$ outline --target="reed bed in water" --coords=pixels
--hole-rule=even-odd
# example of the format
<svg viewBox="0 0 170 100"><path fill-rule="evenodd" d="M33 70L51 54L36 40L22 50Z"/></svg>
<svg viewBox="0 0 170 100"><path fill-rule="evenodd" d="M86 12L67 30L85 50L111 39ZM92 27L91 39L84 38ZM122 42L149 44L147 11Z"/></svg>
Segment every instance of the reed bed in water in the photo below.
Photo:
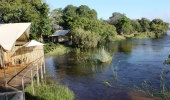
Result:
<svg viewBox="0 0 170 100"><path fill-rule="evenodd" d="M106 62L113 60L112 59L111 55L103 48L101 48L95 56L94 59L98 60L98 61L103 63Z"/></svg>

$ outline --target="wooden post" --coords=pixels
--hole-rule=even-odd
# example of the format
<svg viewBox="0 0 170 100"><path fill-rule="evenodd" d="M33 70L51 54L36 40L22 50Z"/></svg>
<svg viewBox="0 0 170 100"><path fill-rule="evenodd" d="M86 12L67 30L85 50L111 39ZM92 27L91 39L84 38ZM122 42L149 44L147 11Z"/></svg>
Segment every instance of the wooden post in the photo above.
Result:
<svg viewBox="0 0 170 100"><path fill-rule="evenodd" d="M44 74L46 73L45 68L45 61L43 62Z"/></svg>
<svg viewBox="0 0 170 100"><path fill-rule="evenodd" d="M6 69L5 71L6 67L4 61L4 52L2 46L1 47L1 56L0 54L1 58L2 64L4 71L4 86L7 87L7 83L6 74Z"/></svg>
<svg viewBox="0 0 170 100"><path fill-rule="evenodd" d="M24 82L23 78L24 78L23 76L22 81L22 86L23 96L23 100L25 100L25 95Z"/></svg>
<svg viewBox="0 0 170 100"><path fill-rule="evenodd" d="M34 96L34 89L33 80L32 69L31 72L31 85L32 93Z"/></svg>
<svg viewBox="0 0 170 100"><path fill-rule="evenodd" d="M39 87L39 75L38 70L39 72L38 65L36 65L37 71L37 84Z"/></svg>
<svg viewBox="0 0 170 100"><path fill-rule="evenodd" d="M40 65L41 77L42 80L43 78L43 76L42 65Z"/></svg>

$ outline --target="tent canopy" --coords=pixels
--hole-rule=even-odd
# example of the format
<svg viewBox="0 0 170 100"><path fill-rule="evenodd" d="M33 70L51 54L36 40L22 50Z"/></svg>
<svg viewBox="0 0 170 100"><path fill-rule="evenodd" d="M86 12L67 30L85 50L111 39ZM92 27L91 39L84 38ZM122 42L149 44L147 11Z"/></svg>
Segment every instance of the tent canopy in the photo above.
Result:
<svg viewBox="0 0 170 100"><path fill-rule="evenodd" d="M31 41L23 45L26 47L36 46L40 46L45 45L39 42L34 40L31 40Z"/></svg>
<svg viewBox="0 0 170 100"><path fill-rule="evenodd" d="M31 23L11 23L9 24L0 24L0 44L3 48L3 49L8 51L12 50L12 48L16 43L16 41L23 41L28 42L29 40L29 32Z"/></svg>

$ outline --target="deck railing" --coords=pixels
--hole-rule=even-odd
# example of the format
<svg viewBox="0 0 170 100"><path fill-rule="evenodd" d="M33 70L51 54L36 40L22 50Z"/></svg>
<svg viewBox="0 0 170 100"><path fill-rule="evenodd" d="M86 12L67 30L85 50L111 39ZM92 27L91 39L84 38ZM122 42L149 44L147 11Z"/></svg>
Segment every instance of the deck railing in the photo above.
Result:
<svg viewBox="0 0 170 100"><path fill-rule="evenodd" d="M8 92L6 92L0 93L0 100L25 100L25 89L26 85L24 84L29 83L30 83L30 78L31 80L31 86L32 94L34 94L33 78L35 75L36 73L37 84L39 85L40 80L39 77L39 71L40 73L40 78L43 79L43 72L45 75L45 67L44 60L44 56L41 56L41 57L37 59L31 63L27 66L28 68L25 73L21 76L21 81L22 89L20 90L21 89L16 89L16 91Z"/></svg>
<svg viewBox="0 0 170 100"><path fill-rule="evenodd" d="M39 58L34 61L34 62L29 65L30 66L31 66L25 73L24 75L23 73L22 80L22 86L23 96L23 100L25 100L25 84L24 79L28 77L26 76L29 76L30 73L31 82L31 86L32 94L34 94L34 93L33 78L35 74L37 75L36 79L37 77L37 83L39 86L39 68L40 70L40 75L42 80L43 78L43 73L45 73L45 66L43 62L44 62L43 58L45 57L43 56Z"/></svg>

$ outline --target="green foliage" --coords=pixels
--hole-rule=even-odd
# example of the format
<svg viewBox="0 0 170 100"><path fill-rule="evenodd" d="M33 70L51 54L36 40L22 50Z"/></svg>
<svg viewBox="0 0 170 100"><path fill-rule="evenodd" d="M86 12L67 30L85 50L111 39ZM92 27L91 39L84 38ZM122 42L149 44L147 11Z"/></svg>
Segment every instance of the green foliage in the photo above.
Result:
<svg viewBox="0 0 170 100"><path fill-rule="evenodd" d="M66 29L70 29L69 23L74 21L77 17L76 10L78 8L72 5L69 5L63 9L63 13L62 20L63 18L63 23L60 24Z"/></svg>
<svg viewBox="0 0 170 100"><path fill-rule="evenodd" d="M124 17L126 17L125 14L122 14L118 12L114 12L114 14L113 12L111 18L110 16L108 22L113 25L116 25L118 22L118 20Z"/></svg>
<svg viewBox="0 0 170 100"><path fill-rule="evenodd" d="M138 20L131 20L131 23L133 28L133 32L141 32L142 30L142 28Z"/></svg>
<svg viewBox="0 0 170 100"><path fill-rule="evenodd" d="M48 84L43 82L42 84L38 86L38 84L37 86L35 82L34 87L35 93L34 95L30 95L32 94L31 89L31 85L28 85L25 91L26 93L26 100L74 100L75 96L74 98L74 93L66 87L59 84L53 83L48 83Z"/></svg>
<svg viewBox="0 0 170 100"><path fill-rule="evenodd" d="M64 45L51 43L52 45L51 46L47 46L47 48L51 49L51 50L46 51L47 54L45 55L62 55L67 53L71 51L71 49L65 46ZM50 47L51 48L49 48L49 47Z"/></svg>
<svg viewBox="0 0 170 100"><path fill-rule="evenodd" d="M149 38L147 37L151 38L155 38L155 36L156 38L155 33L151 32L139 32L132 37L132 38L139 39Z"/></svg>
<svg viewBox="0 0 170 100"><path fill-rule="evenodd" d="M55 50L55 48L60 44L56 44L52 42L48 42L50 43L46 43L44 46L44 53L49 53L51 51Z"/></svg>
<svg viewBox="0 0 170 100"><path fill-rule="evenodd" d="M168 29L169 24L164 22L162 21L164 20L158 19L153 19L150 24L151 24L150 28L152 32L154 32L157 38L158 37L159 37L163 34L165 34Z"/></svg>
<svg viewBox="0 0 170 100"><path fill-rule="evenodd" d="M139 22L142 28L142 32L146 32L150 31L150 20L145 18L141 18L143 19L139 20Z"/></svg>
<svg viewBox="0 0 170 100"><path fill-rule="evenodd" d="M117 24L116 25L117 32L120 34L131 34L133 29L131 24L131 20L125 17L124 17L120 19L119 19Z"/></svg>
<svg viewBox="0 0 170 100"><path fill-rule="evenodd" d="M100 40L100 35L96 33L90 31L86 31L81 28L76 28L76 29L72 31L73 39L73 41L76 47L81 48L91 48L96 47L98 43Z"/></svg>
<svg viewBox="0 0 170 100"><path fill-rule="evenodd" d="M156 96L163 98L163 100L170 100L170 92L166 92L162 93L155 93L155 97Z"/></svg>
<svg viewBox="0 0 170 100"><path fill-rule="evenodd" d="M116 28L115 26L111 25L104 21L100 21L98 25L100 26L96 27L96 31L95 32L100 34L101 36L101 42L107 42L114 41L115 36L117 35ZM94 28L93 30L95 30Z"/></svg>
<svg viewBox="0 0 170 100"><path fill-rule="evenodd" d="M35 1L29 0L11 0L13 1L3 0L5 1L0 1L0 23L12 23L27 22L31 22L32 24L30 38L38 40L42 42L43 41L42 38L43 35L50 35L52 30L51 25L51 20L50 20L48 15L49 13L49 8L47 4L41 2L41 0L33 0Z"/></svg>
<svg viewBox="0 0 170 100"><path fill-rule="evenodd" d="M97 12L95 10L91 9L87 6L86 5L82 5L78 7L76 7L72 5L68 5L68 6L64 8L63 13L63 17L62 15L63 21L63 23L61 25L66 29L71 29L75 27L77 25L81 25L82 20L83 21L86 21L87 19L90 20L97 20ZM77 22L80 21L80 23Z"/></svg>
<svg viewBox="0 0 170 100"><path fill-rule="evenodd" d="M54 9L54 10L50 12L50 17L52 20L53 25L63 23L63 18L62 20L63 13L61 8L57 9Z"/></svg>
<svg viewBox="0 0 170 100"><path fill-rule="evenodd" d="M112 25L111 25L104 21L92 20L87 19L89 18L81 17L83 18L78 18L73 22L70 23L70 26L72 30L77 29L75 28L80 27L86 31L90 31L100 35L101 36L100 41L101 42L106 42L113 41L113 39L115 36L116 34L117 36L116 28Z"/></svg>
<svg viewBox="0 0 170 100"><path fill-rule="evenodd" d="M84 17L92 20L96 20L97 18L97 12L96 11L92 9L92 11L88 6L84 5L79 6L76 10L76 11L79 16L80 17Z"/></svg>

